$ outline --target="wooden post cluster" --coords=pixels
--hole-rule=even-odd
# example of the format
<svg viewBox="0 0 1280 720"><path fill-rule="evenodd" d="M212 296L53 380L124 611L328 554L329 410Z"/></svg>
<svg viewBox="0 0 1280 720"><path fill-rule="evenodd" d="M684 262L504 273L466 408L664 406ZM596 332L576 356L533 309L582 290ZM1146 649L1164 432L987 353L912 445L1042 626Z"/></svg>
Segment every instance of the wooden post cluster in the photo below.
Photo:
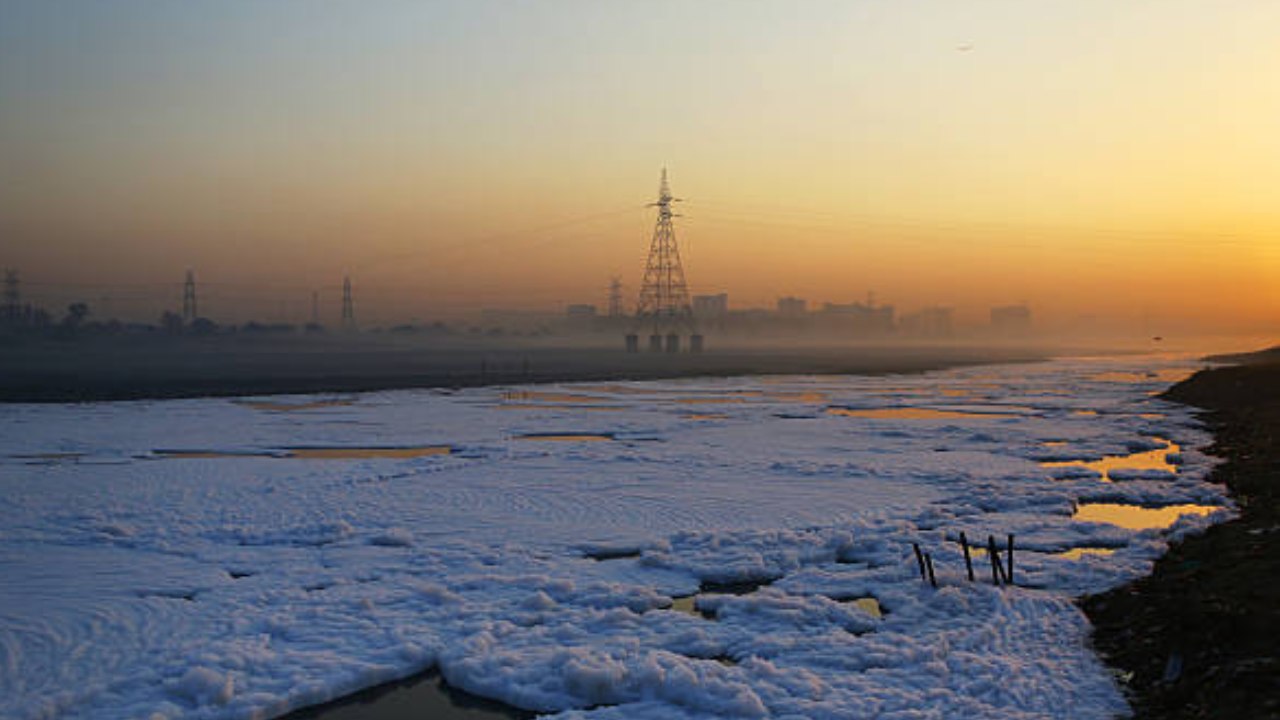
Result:
<svg viewBox="0 0 1280 720"><path fill-rule="evenodd" d="M1003 585L1010 586L1014 585L1014 534L1008 533L1004 561L1002 562L994 535L988 535L987 550L992 572L993 585L999 586ZM937 585L931 555L922 551L918 543L912 543L922 581L928 581L935 589ZM959 535L959 541L963 554L968 580L973 583L976 579L972 561L969 542L965 532L961 531Z"/></svg>
<svg viewBox="0 0 1280 720"><path fill-rule="evenodd" d="M920 571L922 581L927 580L935 589L937 586L931 555L922 552L918 543L912 543Z"/></svg>
<svg viewBox="0 0 1280 720"><path fill-rule="evenodd" d="M972 583L975 579L968 542L965 534L962 530L960 533L960 541L962 548L967 572L968 580Z"/></svg>
<svg viewBox="0 0 1280 720"><path fill-rule="evenodd" d="M1014 536L1011 532L1007 537L1007 544L1006 563L1002 565L994 536L988 535L988 552L992 567L993 585L1013 585L1013 576L1014 562L1013 558L1014 548Z"/></svg>

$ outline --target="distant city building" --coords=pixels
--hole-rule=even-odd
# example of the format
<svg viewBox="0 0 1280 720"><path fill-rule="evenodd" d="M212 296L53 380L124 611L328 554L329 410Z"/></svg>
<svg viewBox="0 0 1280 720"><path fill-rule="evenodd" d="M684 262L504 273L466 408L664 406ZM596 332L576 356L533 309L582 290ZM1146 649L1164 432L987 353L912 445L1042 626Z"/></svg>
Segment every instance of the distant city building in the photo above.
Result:
<svg viewBox="0 0 1280 720"><path fill-rule="evenodd" d="M1031 328L1031 311L1026 305L1014 305L1012 306L995 307L990 310L990 323L992 332L1003 335L1022 335L1028 333Z"/></svg>
<svg viewBox="0 0 1280 720"><path fill-rule="evenodd" d="M720 319L728 312L728 302L726 292L715 295L700 295L692 297L692 309L695 317L706 319Z"/></svg>
<svg viewBox="0 0 1280 720"><path fill-rule="evenodd" d="M572 320L587 320L595 318L597 314L597 309L595 305L589 304L572 304L567 306L566 311L566 317Z"/></svg>
<svg viewBox="0 0 1280 720"><path fill-rule="evenodd" d="M779 317L792 319L804 317L807 313L807 302L803 299L792 297L784 297L777 300L777 313Z"/></svg>
<svg viewBox="0 0 1280 720"><path fill-rule="evenodd" d="M873 305L857 303L841 304L825 302L818 314L821 326L829 331L846 332L856 336L865 336L891 333L895 326L895 311L892 305Z"/></svg>
<svg viewBox="0 0 1280 720"><path fill-rule="evenodd" d="M925 338L943 338L950 337L953 333L952 309L934 306L903 316L899 322L899 326L904 335Z"/></svg>

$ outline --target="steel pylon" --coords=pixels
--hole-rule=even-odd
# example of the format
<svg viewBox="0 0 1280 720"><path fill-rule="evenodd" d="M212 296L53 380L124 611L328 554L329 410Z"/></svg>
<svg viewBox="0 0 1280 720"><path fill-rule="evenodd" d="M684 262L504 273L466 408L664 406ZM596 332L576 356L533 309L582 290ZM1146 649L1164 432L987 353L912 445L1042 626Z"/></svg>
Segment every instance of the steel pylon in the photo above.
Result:
<svg viewBox="0 0 1280 720"><path fill-rule="evenodd" d="M671 204L680 200L672 196L665 167L662 172L658 200L648 206L659 208L636 312L637 325L649 328L655 335L667 332L694 331L693 313L672 220L676 216L672 211Z"/></svg>

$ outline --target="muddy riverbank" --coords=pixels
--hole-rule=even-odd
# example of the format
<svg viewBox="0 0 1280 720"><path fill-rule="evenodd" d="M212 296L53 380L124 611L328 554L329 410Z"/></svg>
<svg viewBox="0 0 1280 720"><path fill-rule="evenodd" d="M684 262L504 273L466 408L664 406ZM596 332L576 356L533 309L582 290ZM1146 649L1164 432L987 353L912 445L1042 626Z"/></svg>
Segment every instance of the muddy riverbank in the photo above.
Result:
<svg viewBox="0 0 1280 720"><path fill-rule="evenodd" d="M1269 362L1203 371L1167 391L1164 398L1202 408L1216 438L1212 453L1224 459L1210 478L1229 487L1241 510L1242 517L1176 544L1157 562L1150 576L1081 602L1095 628L1094 643L1099 652L1123 677L1137 718L1280 718L1280 551L1280 363Z"/></svg>

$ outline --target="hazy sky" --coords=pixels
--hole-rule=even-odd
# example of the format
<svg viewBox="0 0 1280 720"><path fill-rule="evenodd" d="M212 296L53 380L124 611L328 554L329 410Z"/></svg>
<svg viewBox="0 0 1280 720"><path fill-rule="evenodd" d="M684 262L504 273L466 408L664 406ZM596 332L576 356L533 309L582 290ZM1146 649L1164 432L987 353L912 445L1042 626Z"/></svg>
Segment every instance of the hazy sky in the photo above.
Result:
<svg viewBox="0 0 1280 720"><path fill-rule="evenodd" d="M175 283L193 266L208 312L302 313L315 287L335 314L342 275L351 273L363 318L440 318L483 307L558 307L567 302L603 302L609 276L619 275L634 296L649 240L658 172L665 165L684 204L677 227L693 292L729 292L733 306L771 304L779 294L847 303L869 291L904 310L938 302L977 318L989 305L1028 301L1042 319L1067 321L1081 314L1207 320L1274 329L1280 319L1280 3L1273 0L966 0L429 2L0 0L0 264L19 267L33 295L108 297L120 312L181 297Z"/></svg>

